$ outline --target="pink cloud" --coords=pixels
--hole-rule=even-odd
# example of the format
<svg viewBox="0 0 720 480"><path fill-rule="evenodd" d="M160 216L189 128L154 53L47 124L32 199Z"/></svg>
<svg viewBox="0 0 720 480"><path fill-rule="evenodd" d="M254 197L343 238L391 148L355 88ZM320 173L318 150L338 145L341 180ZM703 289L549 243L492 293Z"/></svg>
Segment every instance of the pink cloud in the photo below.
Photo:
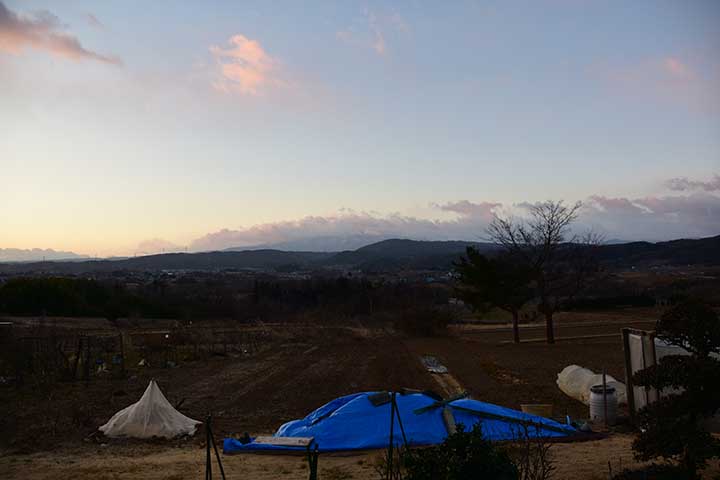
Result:
<svg viewBox="0 0 720 480"><path fill-rule="evenodd" d="M600 70L602 78L621 95L635 99L649 99L655 102L674 103L698 111L716 111L720 106L720 93L716 86L720 79L713 68L700 69L700 60L695 57L695 62L676 56L669 55L662 57L651 58L632 64L616 65L606 65ZM717 61L709 59L711 63Z"/></svg>
<svg viewBox="0 0 720 480"><path fill-rule="evenodd" d="M670 76L681 79L693 78L695 76L693 71L691 70L689 66L684 63L679 59L674 57L667 57L662 60L662 65L665 70Z"/></svg>
<svg viewBox="0 0 720 480"><path fill-rule="evenodd" d="M609 68L609 76L611 80L629 86L649 86L666 85L671 82L675 84L690 81L696 77L689 65L677 57L668 56L668 57L648 59L633 64L619 65Z"/></svg>
<svg viewBox="0 0 720 480"><path fill-rule="evenodd" d="M55 15L47 11L36 12L32 16L20 15L10 10L0 0L0 51L17 55L27 48L46 51L53 55L73 60L93 60L118 65L123 64L118 57L103 55L87 49L83 47L77 38L62 31L63 26Z"/></svg>
<svg viewBox="0 0 720 480"><path fill-rule="evenodd" d="M280 86L284 83L278 77L278 63L274 58L267 54L258 41L249 39L240 33L231 37L228 42L232 47L225 49L218 46L211 46L210 51L216 59L220 68L221 78L213 85L219 90L225 92L237 92L244 95L258 95L269 86Z"/></svg>

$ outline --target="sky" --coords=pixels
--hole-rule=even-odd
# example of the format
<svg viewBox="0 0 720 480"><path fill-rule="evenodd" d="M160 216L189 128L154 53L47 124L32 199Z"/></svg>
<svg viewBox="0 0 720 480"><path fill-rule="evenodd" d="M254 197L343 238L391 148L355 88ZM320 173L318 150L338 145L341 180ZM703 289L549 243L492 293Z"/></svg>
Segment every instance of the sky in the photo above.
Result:
<svg viewBox="0 0 720 480"><path fill-rule="evenodd" d="M720 1L647 1L575 0L407 2L54 1L0 0L0 248L47 248L103 256L178 250L208 250L326 236L371 235L431 239L479 239L492 215L522 215L524 205L549 199L584 202L577 228L591 228L612 239L653 241L720 234Z"/></svg>

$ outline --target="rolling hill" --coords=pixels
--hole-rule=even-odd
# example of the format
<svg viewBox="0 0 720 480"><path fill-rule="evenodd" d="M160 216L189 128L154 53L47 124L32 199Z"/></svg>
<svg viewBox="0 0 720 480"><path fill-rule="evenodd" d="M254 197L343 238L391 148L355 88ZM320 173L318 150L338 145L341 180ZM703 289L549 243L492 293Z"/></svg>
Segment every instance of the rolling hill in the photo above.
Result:
<svg viewBox="0 0 720 480"><path fill-rule="evenodd" d="M682 239L656 243L644 242L636 242L606 245L602 246L599 250L599 257L600 261L608 264L628 267L632 266L683 265L695 265L699 264L720 265L720 234L719 236L697 239Z"/></svg>
<svg viewBox="0 0 720 480"><path fill-rule="evenodd" d="M268 249L195 253L170 253L114 260L72 261L49 261L33 263L0 263L0 273L14 274L43 272L53 274L77 274L94 272L133 271L190 270L256 269L265 270L299 270L333 268L356 269L367 271L394 271L406 269L425 270L448 270L468 246L473 246L487 254L492 254L500 249L496 244L459 241L421 241L402 239L391 239L382 241L353 250L341 252L303 252ZM638 242L604 245L599 247L598 254L600 261L609 267L617 268L696 265L720 265L720 236L699 239L686 239L655 243Z"/></svg>
<svg viewBox="0 0 720 480"><path fill-rule="evenodd" d="M45 262L18 264L0 264L0 273L26 273L40 272L60 274L75 274L95 272L130 271L193 270L255 269L270 270L287 267L303 268L326 257L330 254L313 252L287 252L276 250L250 250L238 252L169 253L137 257L118 260L101 260L78 262Z"/></svg>
<svg viewBox="0 0 720 480"><path fill-rule="evenodd" d="M465 253L467 246L473 246L483 252L491 253L499 248L494 244L462 241L421 241L402 239L389 239L366 246L353 251L341 252L323 261L324 265L346 266L363 270L378 271L405 269L449 269L457 258Z"/></svg>

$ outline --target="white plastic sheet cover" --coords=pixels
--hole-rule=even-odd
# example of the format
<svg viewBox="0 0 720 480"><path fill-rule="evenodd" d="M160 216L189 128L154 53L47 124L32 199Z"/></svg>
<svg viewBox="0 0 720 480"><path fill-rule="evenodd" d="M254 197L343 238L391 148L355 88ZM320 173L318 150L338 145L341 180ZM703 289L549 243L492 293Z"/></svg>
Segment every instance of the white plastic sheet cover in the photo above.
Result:
<svg viewBox="0 0 720 480"><path fill-rule="evenodd" d="M646 335L629 334L630 358L630 363L632 371L632 375L642 370L655 364L655 353L653 347L653 337ZM642 386L633 386L633 394L636 411L653 402L659 398L656 390L651 388L646 388Z"/></svg>
<svg viewBox="0 0 720 480"><path fill-rule="evenodd" d="M193 435L197 427L201 422L190 418L182 414L173 407L162 393L156 382L152 380L139 401L119 411L105 424L99 427L99 430L109 437L128 437L145 439L154 437L169 438L185 435Z"/></svg>
<svg viewBox="0 0 720 480"><path fill-rule="evenodd" d="M597 374L590 370L577 365L571 365L564 368L558 375L557 384L562 391L569 396L589 406L590 388L595 385L602 385L602 374ZM627 398L626 387L624 383L618 381L610 375L606 375L606 382L608 386L614 386L619 405L627 403Z"/></svg>
<svg viewBox="0 0 720 480"><path fill-rule="evenodd" d="M630 351L630 357L633 374L660 361L663 357L671 355L687 356L691 353L679 346L670 344L659 338L654 338L648 335L642 336L631 334L629 335ZM683 389L666 388L661 391L659 396L656 390L635 386L634 391L635 408L637 410L658 399L658 397L665 397L669 395L681 393ZM705 427L708 428L711 432L720 433L720 412L717 412L715 416L704 421ZM652 355L653 349L649 347L652 340L654 344L654 358ZM716 354L710 355L720 361L720 355Z"/></svg>

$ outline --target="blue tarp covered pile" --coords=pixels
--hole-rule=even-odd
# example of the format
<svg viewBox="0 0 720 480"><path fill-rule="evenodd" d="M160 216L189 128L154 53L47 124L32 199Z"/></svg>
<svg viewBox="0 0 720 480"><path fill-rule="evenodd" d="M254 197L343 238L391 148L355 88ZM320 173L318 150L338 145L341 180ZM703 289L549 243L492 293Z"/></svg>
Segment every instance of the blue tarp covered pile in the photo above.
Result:
<svg viewBox="0 0 720 480"><path fill-rule="evenodd" d="M466 398L442 402L438 398L426 393L397 393L396 398L397 409L409 446L440 444L448 435L447 421L443 417L443 410L448 406L456 424L463 424L468 431L477 423L481 422L483 434L490 440L509 440L517 438L525 432L534 437L563 437L577 434L576 428L546 418L527 414L511 409ZM391 402L380 402L374 401L382 392L364 392L338 398L319 408L304 418L288 422L279 428L273 437L311 437L315 446L322 452L385 448L388 444L390 434ZM253 441L245 443L228 437L224 442L224 453L233 453L252 451L281 451L304 450L305 447L278 445ZM393 432L393 443L403 444L402 431L396 417Z"/></svg>

